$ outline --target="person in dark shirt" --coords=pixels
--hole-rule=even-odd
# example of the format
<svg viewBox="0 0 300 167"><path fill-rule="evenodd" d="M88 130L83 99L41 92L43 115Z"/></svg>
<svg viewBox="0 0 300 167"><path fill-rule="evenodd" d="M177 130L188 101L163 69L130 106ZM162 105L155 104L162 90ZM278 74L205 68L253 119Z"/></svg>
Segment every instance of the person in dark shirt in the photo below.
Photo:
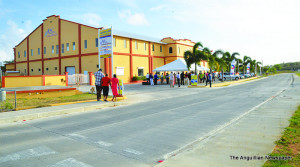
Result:
<svg viewBox="0 0 300 167"><path fill-rule="evenodd" d="M158 76L157 73L155 73L154 78L154 85L157 85Z"/></svg>
<svg viewBox="0 0 300 167"><path fill-rule="evenodd" d="M107 99L109 91L110 79L108 76L108 75L107 73L103 79L102 77L102 83L103 91L104 101L108 102Z"/></svg>
<svg viewBox="0 0 300 167"><path fill-rule="evenodd" d="M185 76L183 71L180 75L181 83L181 85L184 85L184 78Z"/></svg>

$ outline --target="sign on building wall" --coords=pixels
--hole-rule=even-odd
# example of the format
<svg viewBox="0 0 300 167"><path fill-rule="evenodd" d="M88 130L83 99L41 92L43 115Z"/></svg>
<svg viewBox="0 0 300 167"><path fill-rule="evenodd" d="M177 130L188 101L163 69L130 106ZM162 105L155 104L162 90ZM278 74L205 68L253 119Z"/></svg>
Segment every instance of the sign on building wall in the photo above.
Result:
<svg viewBox="0 0 300 167"><path fill-rule="evenodd" d="M111 28L107 29L101 30L99 32L99 36L100 52L100 57L103 58L109 58L111 57L112 49L112 35Z"/></svg>
<svg viewBox="0 0 300 167"><path fill-rule="evenodd" d="M47 37L56 36L57 34L54 30L50 29L48 29L45 33L46 38Z"/></svg>

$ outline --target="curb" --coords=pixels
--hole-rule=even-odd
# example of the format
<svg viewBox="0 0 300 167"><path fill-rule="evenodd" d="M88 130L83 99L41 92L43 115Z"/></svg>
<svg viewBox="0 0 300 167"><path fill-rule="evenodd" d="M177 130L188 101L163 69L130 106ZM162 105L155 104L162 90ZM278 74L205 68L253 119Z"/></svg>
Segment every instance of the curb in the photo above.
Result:
<svg viewBox="0 0 300 167"><path fill-rule="evenodd" d="M254 78L243 79L245 80L231 81L221 83L213 84L212 83L212 87L223 87L227 86L241 83L245 82L252 81L259 79L261 79L261 77L252 77ZM207 86L202 85L200 86L188 86L188 88L208 88L211 86L207 85Z"/></svg>
<svg viewBox="0 0 300 167"><path fill-rule="evenodd" d="M42 112L38 113L34 113L26 115L14 116L7 118L0 118L0 124L17 122L18 121L23 121L36 119L41 118L51 117L65 114L69 114L74 113L92 111L97 109L101 109L109 107L114 107L123 105L127 105L130 103L118 102L113 102L115 103L100 104L88 106L81 107L77 107L66 109L57 110L53 111Z"/></svg>

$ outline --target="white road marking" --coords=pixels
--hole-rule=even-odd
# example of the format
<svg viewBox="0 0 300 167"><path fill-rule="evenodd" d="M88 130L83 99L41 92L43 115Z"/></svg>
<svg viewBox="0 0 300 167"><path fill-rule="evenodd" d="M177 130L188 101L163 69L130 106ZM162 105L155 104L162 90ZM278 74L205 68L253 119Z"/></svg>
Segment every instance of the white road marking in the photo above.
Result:
<svg viewBox="0 0 300 167"><path fill-rule="evenodd" d="M133 149L127 148L122 151L124 151L132 154L139 155L143 154L144 153Z"/></svg>
<svg viewBox="0 0 300 167"><path fill-rule="evenodd" d="M109 147L113 145L114 144L102 141L98 141L97 143L102 146Z"/></svg>
<svg viewBox="0 0 300 167"><path fill-rule="evenodd" d="M16 153L1 157L0 158L0 163L6 162L9 161L14 161L22 159L27 159L29 158L42 156L51 154L55 154L56 152L53 150L45 146L42 146L38 147L21 151L20 151Z"/></svg>
<svg viewBox="0 0 300 167"><path fill-rule="evenodd" d="M73 134L75 133L72 134L68 134L68 136L79 139L86 139L86 137L78 134Z"/></svg>
<svg viewBox="0 0 300 167"><path fill-rule="evenodd" d="M69 158L67 159L66 159L62 161L60 161L55 164L48 166L49 167L93 167L93 166L86 164L73 158Z"/></svg>

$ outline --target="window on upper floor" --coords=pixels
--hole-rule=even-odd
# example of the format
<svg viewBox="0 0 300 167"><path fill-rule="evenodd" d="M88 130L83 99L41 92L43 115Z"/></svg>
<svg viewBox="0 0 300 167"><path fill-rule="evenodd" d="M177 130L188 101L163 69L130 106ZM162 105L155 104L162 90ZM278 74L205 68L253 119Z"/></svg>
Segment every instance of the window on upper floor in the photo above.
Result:
<svg viewBox="0 0 300 167"><path fill-rule="evenodd" d="M61 52L64 53L64 44L61 44Z"/></svg>
<svg viewBox="0 0 300 167"><path fill-rule="evenodd" d="M69 43L66 43L66 51L69 51Z"/></svg>
<svg viewBox="0 0 300 167"><path fill-rule="evenodd" d="M172 47L169 47L169 53L172 53L173 52Z"/></svg>
<svg viewBox="0 0 300 167"><path fill-rule="evenodd" d="M178 52L180 55L180 47L178 47Z"/></svg>
<svg viewBox="0 0 300 167"><path fill-rule="evenodd" d="M24 51L24 57L26 57L26 51Z"/></svg>
<svg viewBox="0 0 300 167"><path fill-rule="evenodd" d="M75 42L73 42L73 50L77 49L75 47Z"/></svg>
<svg viewBox="0 0 300 167"><path fill-rule="evenodd" d="M146 50L146 43L144 43L144 50Z"/></svg>
<svg viewBox="0 0 300 167"><path fill-rule="evenodd" d="M135 49L138 49L138 44L136 40L135 43Z"/></svg>
<svg viewBox="0 0 300 167"><path fill-rule="evenodd" d="M96 38L95 41L95 46L98 47L98 38Z"/></svg>
<svg viewBox="0 0 300 167"><path fill-rule="evenodd" d="M162 46L160 46L160 52L162 52Z"/></svg>
<svg viewBox="0 0 300 167"><path fill-rule="evenodd" d="M84 48L87 49L87 40L84 40Z"/></svg>
<svg viewBox="0 0 300 167"><path fill-rule="evenodd" d="M59 54L59 45L56 45L56 54Z"/></svg>
<svg viewBox="0 0 300 167"><path fill-rule="evenodd" d="M44 54L46 54L46 47L44 47Z"/></svg>
<svg viewBox="0 0 300 167"><path fill-rule="evenodd" d="M40 55L40 48L38 48L38 55Z"/></svg>
<svg viewBox="0 0 300 167"><path fill-rule="evenodd" d="M27 71L28 70L24 69L26 75L27 72Z"/></svg>
<svg viewBox="0 0 300 167"><path fill-rule="evenodd" d="M33 56L33 49L31 49L31 56Z"/></svg>
<svg viewBox="0 0 300 167"><path fill-rule="evenodd" d="M54 45L52 45L52 53L54 53Z"/></svg>
<svg viewBox="0 0 300 167"><path fill-rule="evenodd" d="M18 58L20 58L20 52L18 52Z"/></svg>
<svg viewBox="0 0 300 167"><path fill-rule="evenodd" d="M113 46L116 47L116 40L117 39L113 38Z"/></svg>
<svg viewBox="0 0 300 167"><path fill-rule="evenodd" d="M31 72L33 72L33 69L31 69Z"/></svg>
<svg viewBox="0 0 300 167"><path fill-rule="evenodd" d="M124 40L124 48L127 48L127 42L128 41Z"/></svg>
<svg viewBox="0 0 300 167"><path fill-rule="evenodd" d="M154 44L152 44L152 51L156 50L154 48Z"/></svg>

